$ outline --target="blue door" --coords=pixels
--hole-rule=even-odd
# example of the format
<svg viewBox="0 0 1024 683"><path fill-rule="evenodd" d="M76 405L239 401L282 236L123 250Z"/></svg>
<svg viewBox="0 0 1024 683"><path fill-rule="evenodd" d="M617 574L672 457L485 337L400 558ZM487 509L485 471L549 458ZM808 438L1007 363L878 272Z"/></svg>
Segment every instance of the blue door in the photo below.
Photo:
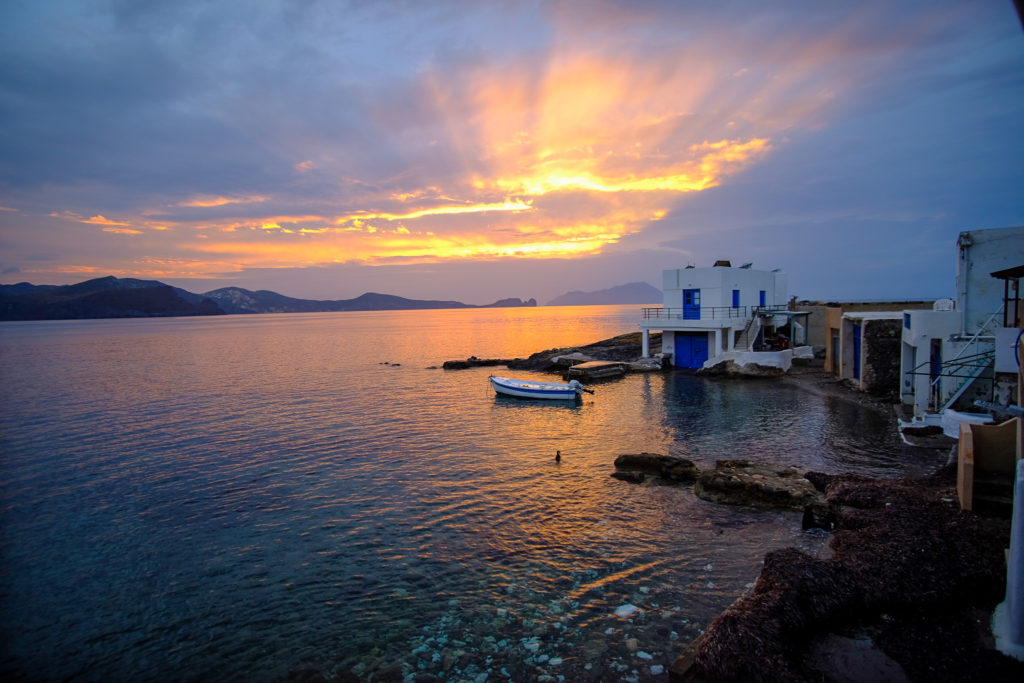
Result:
<svg viewBox="0 0 1024 683"><path fill-rule="evenodd" d="M732 292L732 308L739 308L740 304L740 290L734 289Z"/></svg>
<svg viewBox="0 0 1024 683"><path fill-rule="evenodd" d="M683 292L683 319L700 320L700 289L685 289Z"/></svg>
<svg viewBox="0 0 1024 683"><path fill-rule="evenodd" d="M930 346L929 371L929 377L930 383L934 385L936 380L942 375L942 339L932 339Z"/></svg>
<svg viewBox="0 0 1024 683"><path fill-rule="evenodd" d="M861 371L861 325L857 324L853 324L852 328L853 340L853 379L860 379Z"/></svg>
<svg viewBox="0 0 1024 683"><path fill-rule="evenodd" d="M676 367L695 368L701 368L708 357L708 335L704 332L675 332L675 363Z"/></svg>

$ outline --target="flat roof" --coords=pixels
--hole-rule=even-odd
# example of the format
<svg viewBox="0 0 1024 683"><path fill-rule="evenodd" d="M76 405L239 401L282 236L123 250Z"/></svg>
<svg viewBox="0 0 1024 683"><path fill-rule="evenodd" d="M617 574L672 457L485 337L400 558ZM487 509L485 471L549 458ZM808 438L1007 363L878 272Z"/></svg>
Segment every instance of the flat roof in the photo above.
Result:
<svg viewBox="0 0 1024 683"><path fill-rule="evenodd" d="M1018 266L990 273L992 277L1000 279L1017 279L1024 278L1024 265Z"/></svg>
<svg viewBox="0 0 1024 683"><path fill-rule="evenodd" d="M807 316L811 315L811 311L801 311L779 310L776 311L772 310L766 311L757 311L760 315L769 317L778 315L794 317L799 316Z"/></svg>
<svg viewBox="0 0 1024 683"><path fill-rule="evenodd" d="M844 313L842 317L845 318L867 320L883 320L887 319L896 320L901 320L903 317L903 311L867 311L863 312L854 312Z"/></svg>

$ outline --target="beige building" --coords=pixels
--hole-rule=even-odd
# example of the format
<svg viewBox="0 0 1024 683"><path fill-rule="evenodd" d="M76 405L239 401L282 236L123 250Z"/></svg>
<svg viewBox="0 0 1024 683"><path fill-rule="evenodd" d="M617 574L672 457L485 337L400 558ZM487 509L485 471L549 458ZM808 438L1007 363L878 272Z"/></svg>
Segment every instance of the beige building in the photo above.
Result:
<svg viewBox="0 0 1024 683"><path fill-rule="evenodd" d="M854 302L834 304L821 304L814 306L799 306L801 310L812 311L811 320L808 324L810 345L825 346L824 369L842 378L849 378L849 370L847 377L843 375L840 360L843 356L842 343L843 319L844 313L889 312L901 312L905 310L932 310L934 301L906 301L902 302ZM821 325L815 320L824 320ZM847 351L852 359L852 350Z"/></svg>

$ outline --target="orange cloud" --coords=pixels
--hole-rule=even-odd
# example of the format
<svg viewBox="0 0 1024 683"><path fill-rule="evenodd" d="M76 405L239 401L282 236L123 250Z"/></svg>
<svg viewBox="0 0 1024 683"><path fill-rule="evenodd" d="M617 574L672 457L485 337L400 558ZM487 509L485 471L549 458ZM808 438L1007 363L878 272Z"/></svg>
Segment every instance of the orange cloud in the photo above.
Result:
<svg viewBox="0 0 1024 683"><path fill-rule="evenodd" d="M738 170L771 148L769 141L763 138L756 138L745 142L728 140L691 146L691 150L704 152L696 162L683 164L679 168L652 169L645 174L633 174L617 177L601 176L591 171L581 169L589 164L577 163L565 168L558 162L540 164L537 172L524 177L512 179L498 178L493 181L493 186L510 193L520 195L537 196L564 190L578 190L604 193L653 192L685 193L700 191L718 185L725 176ZM477 179L475 184L482 188L487 187L487 181Z"/></svg>
<svg viewBox="0 0 1024 683"><path fill-rule="evenodd" d="M468 214L501 211L510 211L514 212L530 210L532 207L530 203L522 200L507 200L500 203L490 203L442 206L425 208L398 214L388 213L367 213L343 216L338 218L334 221L339 224L377 219L381 219L389 221L414 219L430 216Z"/></svg>
<svg viewBox="0 0 1024 683"><path fill-rule="evenodd" d="M255 195L240 197L229 197L204 195L180 202L178 206L184 207L207 208L216 207L234 204L260 203L267 201L267 197L259 195Z"/></svg>
<svg viewBox="0 0 1024 683"><path fill-rule="evenodd" d="M251 267L301 267L327 263L410 264L460 259L571 258L595 255L668 215L684 197L727 183L731 177L764 159L794 119L815 112L825 95L799 96L802 64L767 78L762 67L673 53L663 63L616 53L615 58L555 47L541 66L528 62L476 67L426 76L427 103L418 103L429 120L418 145L394 145L410 155L404 167L386 177L338 177L338 196L320 197L303 209L299 199L254 194L224 196L214 193L194 196L177 204L194 210L186 220L178 216L161 238L182 257L181 262L149 263L154 271L225 272ZM98 215L85 220L128 232L130 226ZM306 159L293 166L300 175L317 167L319 176L329 171ZM144 238L130 241L147 247L162 236L148 229ZM381 111L381 130L387 132L388 111Z"/></svg>
<svg viewBox="0 0 1024 683"><path fill-rule="evenodd" d="M110 233L132 235L138 235L142 234L142 231L135 229L131 228L119 227L113 227L109 226L103 228L102 231Z"/></svg>
<svg viewBox="0 0 1024 683"><path fill-rule="evenodd" d="M82 223L110 226L130 226L130 223L115 221L108 219L102 215L97 215L86 219L80 219Z"/></svg>

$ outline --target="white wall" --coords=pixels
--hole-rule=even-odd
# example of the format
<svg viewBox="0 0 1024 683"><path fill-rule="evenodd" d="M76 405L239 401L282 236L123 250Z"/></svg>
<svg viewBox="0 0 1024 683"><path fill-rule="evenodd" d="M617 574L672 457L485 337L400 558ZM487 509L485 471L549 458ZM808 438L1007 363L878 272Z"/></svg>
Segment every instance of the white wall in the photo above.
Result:
<svg viewBox="0 0 1024 683"><path fill-rule="evenodd" d="M1004 281L991 277L992 272L1024 264L1024 227L1013 227L962 232L958 238L957 287L957 307L961 316L961 330L968 335L974 334L1003 303ZM994 326L1002 326L1002 316L997 316Z"/></svg>
<svg viewBox="0 0 1024 683"><path fill-rule="evenodd" d="M902 313L910 316L910 328L902 327L903 351L901 365L901 398L904 403L915 406L915 414L922 416L927 409L931 390L929 378L931 339L947 339L959 331L960 316L958 311L910 310ZM948 361L957 351L945 348L944 342L943 359ZM954 390L944 386L947 396ZM951 383L947 380L943 380L947 386ZM916 371L925 374L913 374Z"/></svg>
<svg viewBox="0 0 1024 683"><path fill-rule="evenodd" d="M674 331L666 330L662 332L662 354L671 354L671 364L675 365L675 335Z"/></svg>
<svg viewBox="0 0 1024 683"><path fill-rule="evenodd" d="M785 273L760 270L725 267L710 267L706 268L674 269L663 271L663 305L667 308L682 308L682 289L701 289L701 307L732 307L732 290L740 290L740 307L754 307L760 304L760 291L765 291L765 305L784 305L788 303L787 278Z"/></svg>
<svg viewBox="0 0 1024 683"><path fill-rule="evenodd" d="M911 325L909 329L903 326L903 342L915 345L932 338L939 338L948 337L958 332L960 319L959 313L955 311L949 311L909 310L902 313L910 316Z"/></svg>

